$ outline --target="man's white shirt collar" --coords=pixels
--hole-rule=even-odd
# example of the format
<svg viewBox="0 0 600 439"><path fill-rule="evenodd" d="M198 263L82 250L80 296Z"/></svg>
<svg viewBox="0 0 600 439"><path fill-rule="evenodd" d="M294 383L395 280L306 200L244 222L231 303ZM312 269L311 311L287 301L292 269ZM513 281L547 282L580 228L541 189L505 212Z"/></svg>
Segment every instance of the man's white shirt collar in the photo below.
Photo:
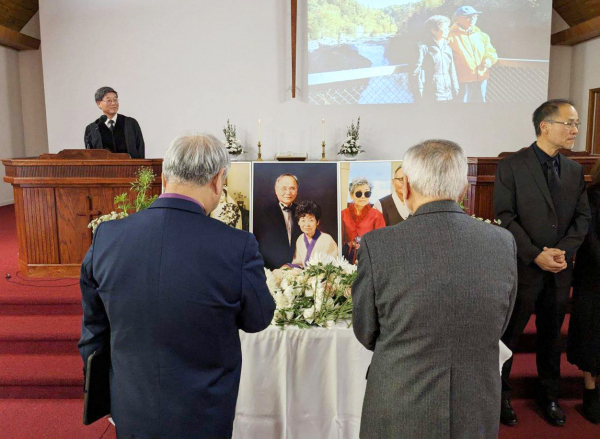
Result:
<svg viewBox="0 0 600 439"><path fill-rule="evenodd" d="M402 202L396 192L395 190L392 195L392 198L399 213L402 218L405 219L409 216L410 212L408 208L404 202Z"/></svg>
<svg viewBox="0 0 600 439"><path fill-rule="evenodd" d="M114 125L116 125L117 118L118 116L118 112L112 119L108 119L107 117L107 120L105 122L106 126L110 128L109 121L114 121Z"/></svg>

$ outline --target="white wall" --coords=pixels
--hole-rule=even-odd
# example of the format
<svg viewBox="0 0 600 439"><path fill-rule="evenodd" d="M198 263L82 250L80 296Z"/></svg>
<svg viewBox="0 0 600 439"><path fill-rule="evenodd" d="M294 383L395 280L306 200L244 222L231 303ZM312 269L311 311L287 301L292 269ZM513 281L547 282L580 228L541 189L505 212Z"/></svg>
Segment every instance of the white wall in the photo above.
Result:
<svg viewBox="0 0 600 439"><path fill-rule="evenodd" d="M48 151L48 140L46 122L46 112L42 64L42 50L19 51L20 76L24 133L25 155L29 157L37 156ZM41 40L39 13L36 13L29 22L20 32Z"/></svg>
<svg viewBox="0 0 600 439"><path fill-rule="evenodd" d="M65 148L82 148L84 127L100 115L93 99L94 92L99 86L110 85L119 92L122 113L136 118L141 125L147 145L147 157L161 157L175 135L187 130L201 130L219 135L228 118L236 125L245 147L252 151L243 158L256 158L257 119L262 118L263 157L270 158L278 151L308 152L311 159L320 159L321 119L326 118L327 156L336 160L335 153L351 120L361 116L361 142L368 151L363 157L369 159L398 159L409 146L424 138L443 137L459 141L470 156L496 156L499 152L518 149L532 142L530 116L537 103L529 105L499 105L439 106L433 109L408 105L314 106L290 97L290 23L289 2L282 0L261 0L245 1L174 0L168 3L158 0L107 0L100 2L73 0L40 1L44 73L50 152L56 152ZM301 82L305 76L303 59L300 55L298 76ZM305 48L305 34L299 29L298 48ZM302 22L306 12L301 10Z"/></svg>
<svg viewBox="0 0 600 439"><path fill-rule="evenodd" d="M569 98L570 94L571 69L572 55L572 46L551 46L550 53L550 67L549 74L548 95L550 99ZM551 30L552 34L569 28L569 26L556 11L552 10L552 23Z"/></svg>
<svg viewBox="0 0 600 439"><path fill-rule="evenodd" d="M22 113L20 81L19 74L19 52L15 50L0 46L0 158L8 158L21 157L25 155ZM0 165L0 206L13 203L13 190L11 185L3 181L5 174L5 167Z"/></svg>

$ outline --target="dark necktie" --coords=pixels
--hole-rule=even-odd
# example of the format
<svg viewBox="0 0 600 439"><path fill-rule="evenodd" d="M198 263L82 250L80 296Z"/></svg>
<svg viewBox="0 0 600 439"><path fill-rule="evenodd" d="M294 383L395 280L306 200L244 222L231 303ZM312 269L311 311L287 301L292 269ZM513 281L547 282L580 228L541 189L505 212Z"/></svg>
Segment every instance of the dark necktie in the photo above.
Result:
<svg viewBox="0 0 600 439"><path fill-rule="evenodd" d="M114 126L115 122L113 120L109 120L108 125L110 131L113 132L114 132Z"/></svg>
<svg viewBox="0 0 600 439"><path fill-rule="evenodd" d="M292 220L293 222L292 213L292 209L290 204L290 206L286 206L281 203L280 204L285 216L285 220L288 237L288 241L290 246L291 246L291 238Z"/></svg>
<svg viewBox="0 0 600 439"><path fill-rule="evenodd" d="M558 231L559 235L565 234L562 226L561 221L562 217L561 213L562 205L562 186L558 170L557 164L555 159L547 160L548 170L548 176L547 174L548 185L551 195L558 221Z"/></svg>

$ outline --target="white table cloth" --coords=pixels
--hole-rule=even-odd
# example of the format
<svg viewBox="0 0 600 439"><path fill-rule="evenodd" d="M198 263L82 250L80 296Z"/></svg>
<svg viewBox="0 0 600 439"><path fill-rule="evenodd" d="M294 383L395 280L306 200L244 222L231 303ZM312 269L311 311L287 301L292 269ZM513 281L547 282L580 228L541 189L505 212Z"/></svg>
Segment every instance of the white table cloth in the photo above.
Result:
<svg viewBox="0 0 600 439"><path fill-rule="evenodd" d="M347 328L344 323L330 329L315 328L309 329L271 327L257 334L240 333L243 358L242 372L233 433L234 439L348 439L359 438L360 418L366 383L365 376L373 354L364 348L356 339L351 328Z"/></svg>

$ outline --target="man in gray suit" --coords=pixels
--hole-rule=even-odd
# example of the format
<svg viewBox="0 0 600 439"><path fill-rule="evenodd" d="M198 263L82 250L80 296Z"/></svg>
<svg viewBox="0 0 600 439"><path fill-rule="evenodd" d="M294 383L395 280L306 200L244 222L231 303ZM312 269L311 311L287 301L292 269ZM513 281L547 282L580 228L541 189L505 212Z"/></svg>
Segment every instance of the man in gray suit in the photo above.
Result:
<svg viewBox="0 0 600 439"><path fill-rule="evenodd" d="M446 140L428 140L409 149L404 158L404 198L413 215L401 224L373 231L363 236L359 253L358 273L352 289L354 308L353 322L355 335L362 344L374 353L367 379L360 435L361 439L382 438L439 438L468 439L497 437L500 408L501 379L499 371L499 340L507 325L514 305L517 286L516 246L512 235L505 230L471 218L456 205L467 185L467 160L459 145Z"/></svg>

